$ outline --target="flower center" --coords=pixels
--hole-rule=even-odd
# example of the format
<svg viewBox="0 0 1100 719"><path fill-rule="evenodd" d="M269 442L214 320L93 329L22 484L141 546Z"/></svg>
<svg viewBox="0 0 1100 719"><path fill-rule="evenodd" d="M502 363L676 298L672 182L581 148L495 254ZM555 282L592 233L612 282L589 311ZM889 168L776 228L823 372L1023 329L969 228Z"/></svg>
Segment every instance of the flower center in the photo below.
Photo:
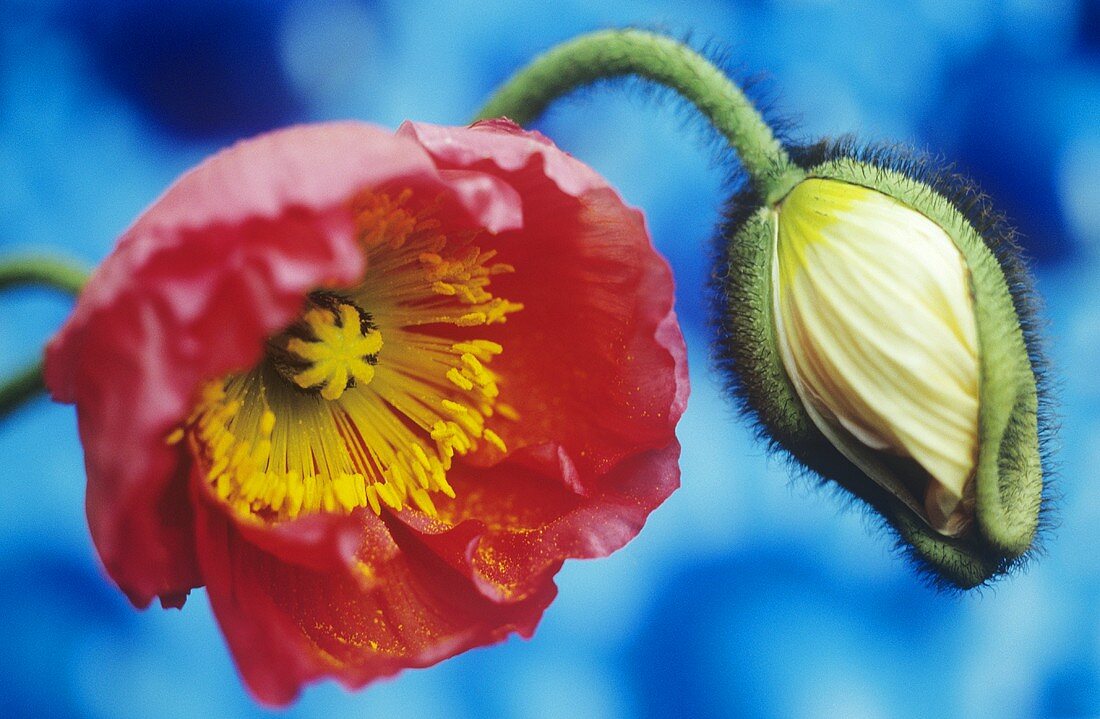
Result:
<svg viewBox="0 0 1100 719"><path fill-rule="evenodd" d="M488 289L493 275L515 271L510 265L492 262L497 252L480 250L472 233L445 236L430 212L408 210L409 192L396 197L367 193L356 201L358 235L369 267L357 287L311 293L298 320L268 340L265 357L255 368L208 383L191 417L168 441L184 439L215 492L241 515L277 521L308 513L347 511L368 505L378 514L384 505L399 510L411 504L432 517L437 514L432 494L456 496L447 478L455 456L477 451L504 453L507 445L490 425L518 418L514 409L500 400L499 378L490 367L505 347L484 335L487 327L503 323L523 306L492 295Z"/></svg>
<svg viewBox="0 0 1100 719"><path fill-rule="evenodd" d="M335 293L315 292L309 295L306 309L299 321L268 342L268 353L275 367L284 378L302 389L317 392L326 400L335 400L358 383L365 385L371 382L383 340L370 315L353 302Z"/></svg>

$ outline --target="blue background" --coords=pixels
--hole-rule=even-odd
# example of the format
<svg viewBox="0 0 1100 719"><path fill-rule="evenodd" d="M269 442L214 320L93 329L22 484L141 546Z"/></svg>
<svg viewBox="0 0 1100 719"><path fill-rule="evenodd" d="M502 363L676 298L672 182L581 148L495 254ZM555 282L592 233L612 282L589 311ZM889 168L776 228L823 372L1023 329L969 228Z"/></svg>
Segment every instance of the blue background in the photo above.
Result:
<svg viewBox="0 0 1100 719"><path fill-rule="evenodd" d="M874 523L830 493L789 477L782 461L768 458L734 414L709 366L704 287L708 239L724 195L725 168L715 164L698 124L674 102L599 90L557 107L539 127L606 176L647 216L655 241L675 266L679 305L690 350L693 397L681 426L684 486L652 518L637 540L608 560L569 563L559 576L560 594L532 641L511 640L349 695L331 682L308 689L289 717L414 717L1075 717L1100 716L1100 480L1100 372L1100 181L1100 4L1072 0L744 1L570 0L550 3L385 1L175 2L5 0L0 5L0 252L51 248L95 263L107 254L118 234L177 174L232 140L293 122L356 117L394 127L405 118L461 124L511 71L539 51L582 31L626 24L659 25L719 43L747 75L761 74L775 111L796 121L797 139L856 132L865 139L904 141L942 153L978 179L1025 233L1050 321L1046 334L1061 397L1057 529L1030 570L966 597L941 596L921 585ZM103 575L88 539L83 511L83 472L73 410L39 400L0 425L0 710L3 716L145 717L250 716L263 714L241 687L201 589L182 611L134 611ZM0 296L0 372L8 373L28 359L65 318L70 302L40 290Z"/></svg>

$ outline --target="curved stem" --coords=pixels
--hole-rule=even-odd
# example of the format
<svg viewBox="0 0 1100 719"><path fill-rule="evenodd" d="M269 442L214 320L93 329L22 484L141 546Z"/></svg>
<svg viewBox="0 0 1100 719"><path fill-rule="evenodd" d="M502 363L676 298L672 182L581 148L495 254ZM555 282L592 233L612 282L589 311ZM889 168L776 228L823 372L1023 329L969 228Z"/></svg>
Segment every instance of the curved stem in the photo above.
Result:
<svg viewBox="0 0 1100 719"><path fill-rule="evenodd" d="M16 374L0 384L0 421L23 404L33 398L45 388L43 380L43 364L41 360L32 363Z"/></svg>
<svg viewBox="0 0 1100 719"><path fill-rule="evenodd" d="M779 186L790 186L789 175L802 173L791 161L786 151L748 98L719 68L689 47L668 37L639 30L611 30L584 35L553 48L516 73L490 100L477 115L478 119L506 116L522 125L532 122L555 100L581 87L606 79L633 75L670 88L692 103L725 138L738 155L758 191L766 198L772 197Z"/></svg>
<svg viewBox="0 0 1100 719"><path fill-rule="evenodd" d="M88 277L89 271L72 261L53 257L27 255L8 258L0 260L0 289L21 285L45 285L75 295L79 293Z"/></svg>
<svg viewBox="0 0 1100 719"><path fill-rule="evenodd" d="M0 290L22 285L42 285L76 296L86 282L89 272L72 261L49 257L29 256L0 259ZM44 389L42 360L36 360L13 376L0 383L0 421Z"/></svg>

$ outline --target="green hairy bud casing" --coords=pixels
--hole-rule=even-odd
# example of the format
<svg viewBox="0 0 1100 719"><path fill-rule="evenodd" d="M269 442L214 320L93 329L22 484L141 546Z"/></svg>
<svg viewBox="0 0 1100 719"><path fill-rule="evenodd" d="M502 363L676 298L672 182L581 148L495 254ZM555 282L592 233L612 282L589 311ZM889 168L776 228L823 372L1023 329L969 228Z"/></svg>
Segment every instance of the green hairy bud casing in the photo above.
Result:
<svg viewBox="0 0 1100 719"><path fill-rule="evenodd" d="M1042 362L1035 335L1030 284L1012 233L973 186L922 158L891 151L860 152L848 144L822 145L791 154L804 172L766 198L750 188L732 198L726 223L716 238L715 321L719 334L716 363L728 373L730 387L763 436L814 473L832 481L877 511L899 535L902 545L935 580L963 589L980 585L1018 565L1034 546L1044 503ZM825 200L832 195L869 200L849 211L847 222ZM835 252L797 238L817 233L823 223L825 234L843 243ZM955 290L940 290L953 272L947 252L959 258ZM966 313L973 313L972 340L940 340L967 333ZM792 279L793 266L809 274L804 287ZM936 299L932 307L913 306L917 296ZM941 247L913 248L914 242L940 242ZM884 229L890 220L897 220L896 238ZM946 312L952 319L941 329L935 323Z"/></svg>

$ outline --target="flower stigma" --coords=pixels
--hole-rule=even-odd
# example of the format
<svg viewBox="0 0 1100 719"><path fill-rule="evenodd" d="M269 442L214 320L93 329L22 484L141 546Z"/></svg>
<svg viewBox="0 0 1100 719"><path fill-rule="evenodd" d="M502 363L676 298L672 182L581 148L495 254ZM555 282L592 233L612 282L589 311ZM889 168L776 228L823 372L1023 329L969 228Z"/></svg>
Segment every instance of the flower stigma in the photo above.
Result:
<svg viewBox="0 0 1100 719"><path fill-rule="evenodd" d="M267 341L265 356L254 368L207 383L189 420L168 438L171 443L186 439L213 491L242 516L277 521L317 512L346 512L366 505L379 514L383 505L398 511L410 505L433 517L438 514L431 494L456 495L447 477L454 458L481 449L505 454L507 445L489 424L518 418L514 409L500 400L499 377L489 366L504 349L500 343L480 336L479 329L504 322L523 305L493 295L489 289L492 276L515 271L511 265L493 261L497 253L476 246L474 233L445 234L430 210L410 210L408 190L396 196L364 192L355 203L357 233L368 264L362 282L353 288L311 292L298 319Z"/></svg>
<svg viewBox="0 0 1100 719"><path fill-rule="evenodd" d="M302 389L319 392L325 400L338 400L345 390L354 387L357 382L366 385L372 380L383 340L370 315L350 300L330 292L313 292L307 299L307 308L299 321L268 343L268 351L272 361L282 376Z"/></svg>

